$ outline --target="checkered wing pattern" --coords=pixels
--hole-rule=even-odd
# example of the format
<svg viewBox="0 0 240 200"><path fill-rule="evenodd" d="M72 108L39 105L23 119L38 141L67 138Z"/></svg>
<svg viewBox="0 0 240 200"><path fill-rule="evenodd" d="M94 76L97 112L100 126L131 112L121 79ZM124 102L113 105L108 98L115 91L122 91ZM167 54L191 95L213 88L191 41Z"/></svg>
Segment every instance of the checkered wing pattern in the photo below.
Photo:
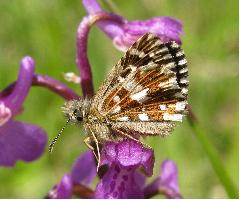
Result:
<svg viewBox="0 0 240 200"><path fill-rule="evenodd" d="M187 62L183 51L178 44L174 42L162 43L158 37L150 33L147 33L131 46L110 73L107 79L95 97L95 106L97 103L97 108L102 115L106 116L109 121L118 123L119 122L134 122L137 128L137 123L141 121L141 126L157 123L167 124L177 121L182 121L182 118L186 112L186 102L188 90L188 82L187 77L188 75ZM144 129L146 133L148 131Z"/></svg>

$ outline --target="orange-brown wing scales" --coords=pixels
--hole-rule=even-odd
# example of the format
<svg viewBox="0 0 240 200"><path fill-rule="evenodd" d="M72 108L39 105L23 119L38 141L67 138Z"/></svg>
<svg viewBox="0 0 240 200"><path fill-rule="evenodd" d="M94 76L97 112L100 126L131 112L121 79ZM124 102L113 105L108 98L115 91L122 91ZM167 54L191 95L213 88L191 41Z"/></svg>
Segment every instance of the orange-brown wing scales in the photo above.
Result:
<svg viewBox="0 0 240 200"><path fill-rule="evenodd" d="M108 92L106 90L101 108L102 114L106 116L110 121L129 122L147 121L152 122L175 121L181 121L182 117L186 111L186 101L188 90L188 82L187 77L188 73L185 56L183 52L175 42L161 43L160 39L152 34L146 34L132 45L121 60L117 64L116 68L119 73L116 77L109 82Z"/></svg>
<svg viewBox="0 0 240 200"><path fill-rule="evenodd" d="M123 112L131 108L139 107L143 104L149 104L155 102L160 102L168 100L175 99L174 95L178 89L180 91L179 87L173 85L169 80L175 77L174 72L167 74L162 74L157 70L155 69L150 71L142 73L138 72L134 79L136 84L132 85L133 89L130 92L124 88L125 86L121 87L118 91L114 90L106 99L104 103L105 105L105 109L110 113L117 113L113 111L116 110ZM145 89L143 88L147 89L145 96L141 95L141 91ZM119 109L120 106L120 111Z"/></svg>

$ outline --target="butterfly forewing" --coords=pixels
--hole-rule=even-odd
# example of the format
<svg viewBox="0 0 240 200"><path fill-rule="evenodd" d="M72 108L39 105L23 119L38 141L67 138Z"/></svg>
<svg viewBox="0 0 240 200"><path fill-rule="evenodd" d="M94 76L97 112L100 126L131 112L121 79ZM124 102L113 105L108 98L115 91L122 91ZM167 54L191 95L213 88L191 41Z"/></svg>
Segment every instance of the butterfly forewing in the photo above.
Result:
<svg viewBox="0 0 240 200"><path fill-rule="evenodd" d="M116 122L141 122L141 126L146 126L144 129L146 133L146 127L149 127L150 122L161 123L155 126L164 127L167 123L170 128L170 123L176 121L181 121L186 111L186 101L188 90L188 82L187 78L188 72L184 53L180 46L174 42L162 43L158 37L150 33L143 36L131 46L112 71L105 82L96 96L96 100L98 109L101 114L107 117L112 123Z"/></svg>

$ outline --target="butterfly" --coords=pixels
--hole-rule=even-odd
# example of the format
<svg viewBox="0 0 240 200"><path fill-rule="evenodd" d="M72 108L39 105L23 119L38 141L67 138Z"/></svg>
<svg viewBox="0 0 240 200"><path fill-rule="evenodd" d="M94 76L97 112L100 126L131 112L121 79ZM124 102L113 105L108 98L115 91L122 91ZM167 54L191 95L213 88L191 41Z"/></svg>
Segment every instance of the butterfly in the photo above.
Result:
<svg viewBox="0 0 240 200"><path fill-rule="evenodd" d="M63 110L69 121L75 124L83 124L87 135L86 139L84 140L88 147L92 150L98 161L98 166L100 161L100 146L112 141L117 142L126 139L131 139L140 142L141 137L158 135L165 136L171 132L178 121L182 121L183 117L187 112L188 78L188 72L187 63L184 52L177 43L173 41L164 43L155 35L151 33L147 33L140 38L127 50L125 54L113 68L108 75L106 79L93 98L91 99L72 100L65 103ZM50 151L56 141L58 135L50 146Z"/></svg>

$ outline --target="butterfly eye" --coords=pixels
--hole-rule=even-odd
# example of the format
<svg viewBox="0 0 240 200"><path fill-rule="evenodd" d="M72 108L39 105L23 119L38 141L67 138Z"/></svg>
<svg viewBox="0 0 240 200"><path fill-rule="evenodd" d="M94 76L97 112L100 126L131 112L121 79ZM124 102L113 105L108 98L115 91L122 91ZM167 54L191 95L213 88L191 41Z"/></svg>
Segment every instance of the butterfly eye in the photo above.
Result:
<svg viewBox="0 0 240 200"><path fill-rule="evenodd" d="M82 115L81 117L80 114L76 108L73 113L73 114L77 120L78 121L82 121L83 119Z"/></svg>
<svg viewBox="0 0 240 200"><path fill-rule="evenodd" d="M82 117L78 116L77 119L78 121L82 121L84 119Z"/></svg>

